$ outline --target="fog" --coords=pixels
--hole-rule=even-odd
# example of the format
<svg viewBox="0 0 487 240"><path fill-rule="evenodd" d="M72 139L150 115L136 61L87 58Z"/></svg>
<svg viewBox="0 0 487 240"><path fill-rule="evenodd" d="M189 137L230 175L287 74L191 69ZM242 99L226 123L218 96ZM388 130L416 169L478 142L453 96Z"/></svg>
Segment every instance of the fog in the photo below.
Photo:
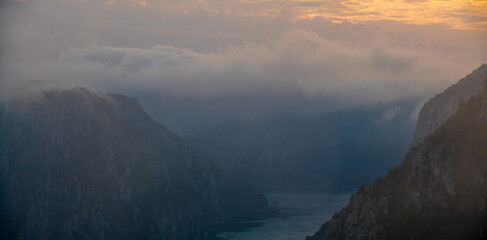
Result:
<svg viewBox="0 0 487 240"><path fill-rule="evenodd" d="M185 1L155 2L113 1L66 1L44 0L40 1L4 1L1 5L1 87L3 97L14 95L28 83L32 86L64 87L81 86L106 92L122 93L139 99L143 105L155 118L181 134L191 134L232 118L256 117L280 114L308 114L381 104L391 105L391 111L384 113L384 119L391 118L401 109L393 106L404 101L415 101L419 105L434 94L467 74L486 60L485 30L455 29L444 24L435 25L427 24L413 26L399 21L395 22L385 19L373 22L349 20L340 15L340 21L320 17L305 19L299 17L310 5L306 4L291 8L282 3L273 3L281 10L274 14L264 2L252 5L237 1L237 5L207 1L205 7L200 8L201 2ZM417 113L411 112L412 120Z"/></svg>

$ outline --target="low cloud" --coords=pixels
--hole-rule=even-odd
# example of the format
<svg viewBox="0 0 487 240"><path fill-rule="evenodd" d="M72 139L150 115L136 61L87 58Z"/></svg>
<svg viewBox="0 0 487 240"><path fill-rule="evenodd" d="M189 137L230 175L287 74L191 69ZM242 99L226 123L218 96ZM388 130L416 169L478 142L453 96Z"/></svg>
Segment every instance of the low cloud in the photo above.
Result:
<svg viewBox="0 0 487 240"><path fill-rule="evenodd" d="M131 0L103 1L88 0L70 1L46 0L28 0L21 2L4 1L0 5L0 92L2 98L15 93L19 89L25 89L25 83L35 81L28 89L79 86L137 97L148 111L159 120L180 133L192 133L231 118L264 116L277 114L316 113L333 110L384 104L385 108L402 105L396 102L407 101L417 102L440 91L472 70L486 60L485 32L451 30L445 25L411 25L390 21L374 21L354 23L339 17L300 18L301 10L344 8L337 2L309 2L255 1L226 2L222 1L146 1L145 6ZM301 8L294 8L302 2Z"/></svg>
<svg viewBox="0 0 487 240"><path fill-rule="evenodd" d="M393 107L384 112L382 117L382 121L387 122L392 120L401 112L401 108L399 107Z"/></svg>
<svg viewBox="0 0 487 240"><path fill-rule="evenodd" d="M418 50L382 45L364 47L349 45L325 39L309 31L293 30L260 44L249 42L215 53L202 53L170 46L159 45L149 49L112 47L95 45L79 48L71 48L63 52L57 62L42 64L15 64L5 68L4 77L17 80L17 87L22 81L43 80L76 82L109 92L119 92L139 97L156 116L178 130L206 127L228 118L286 113L312 113L353 107L370 106L414 99L422 99L457 79L464 66L456 62L434 54ZM201 119L201 126L183 126L195 119Z"/></svg>
<svg viewBox="0 0 487 240"><path fill-rule="evenodd" d="M410 120L415 121L417 121L420 112L422 108L427 102L427 98L426 98L421 101L419 101L416 105L414 109L410 115Z"/></svg>
<svg viewBox="0 0 487 240"><path fill-rule="evenodd" d="M121 48L93 45L84 48L70 49L62 54L59 60L53 67L58 67L57 72L68 72L62 78L70 76L106 88L114 84L120 84L129 87L160 89L185 98L209 99L251 95L263 91L286 95L290 92L295 92L309 98L318 98L325 97L342 100L345 105L373 104L423 96L437 90L438 86L446 84L454 80L461 67L456 62L447 60L442 57L406 49L380 46L364 47L347 46L339 42L326 40L311 32L298 30L288 32L263 44L246 43L239 46L230 47L224 51L208 54L167 46L158 45L150 49L128 48Z"/></svg>

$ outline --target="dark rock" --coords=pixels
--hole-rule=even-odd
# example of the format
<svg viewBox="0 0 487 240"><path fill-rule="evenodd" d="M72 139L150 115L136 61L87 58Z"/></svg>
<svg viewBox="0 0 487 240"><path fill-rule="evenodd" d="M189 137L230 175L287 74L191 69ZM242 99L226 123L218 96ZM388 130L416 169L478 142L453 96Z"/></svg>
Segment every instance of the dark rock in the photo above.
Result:
<svg viewBox="0 0 487 240"><path fill-rule="evenodd" d="M487 196L487 88L483 92L473 97L465 103L460 105L456 112L441 126L416 146L411 148L401 165L389 171L386 177L377 179L373 185L360 188L356 194L352 196L349 205L338 213L317 232L308 240L344 239L484 239L487 231L487 211L485 207Z"/></svg>
<svg viewBox="0 0 487 240"><path fill-rule="evenodd" d="M96 94L78 88L72 90L44 92L33 96L15 99L3 104L0 110L0 235L2 239L201 239L213 237L215 232L230 222L260 217L268 213L267 202L259 190L240 174L219 169L204 158L183 139L148 116L135 100L121 95L108 95Z"/></svg>
<svg viewBox="0 0 487 240"><path fill-rule="evenodd" d="M454 113L455 113L460 104L464 103L472 97L479 93L481 91L483 82L487 77L487 64L483 64L483 65L441 93L435 96L424 105L419 114L413 141L412 145L415 146L422 142L425 137L433 132L439 127Z"/></svg>

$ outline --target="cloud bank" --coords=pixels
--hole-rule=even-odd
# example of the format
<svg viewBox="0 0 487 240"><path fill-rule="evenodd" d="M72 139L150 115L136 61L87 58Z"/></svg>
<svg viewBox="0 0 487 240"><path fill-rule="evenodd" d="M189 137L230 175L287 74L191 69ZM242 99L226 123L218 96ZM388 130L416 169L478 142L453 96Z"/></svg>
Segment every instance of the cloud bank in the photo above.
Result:
<svg viewBox="0 0 487 240"><path fill-rule="evenodd" d="M318 11L324 6L334 6L340 14L348 1L339 2L253 1L174 1L94 1L25 0L20 2L0 1L0 86L2 97L13 93L27 82L37 81L34 86L46 85L57 87L83 86L102 91L120 93L138 98L155 118L182 134L195 132L232 118L253 117L281 114L315 113L363 106L387 105L392 109L406 110L398 103L406 101L419 102L441 90L471 71L486 60L485 31L450 30L446 25L425 26L400 24L396 22L376 21L372 23L337 22L335 17L301 18L300 14L311 9ZM392 110L385 118L395 118Z"/></svg>
<svg viewBox="0 0 487 240"><path fill-rule="evenodd" d="M92 45L81 48L71 48L61 54L57 62L42 64L15 64L5 69L6 78L17 79L17 84L31 80L44 80L77 82L110 92L120 92L141 98L153 103L149 106L152 111L164 113L159 116L173 126L182 119L191 120L212 116L209 122L235 117L288 113L313 113L353 107L369 106L424 98L460 77L456 74L462 71L465 66L441 56L411 49L381 45L369 47L353 46L325 39L309 31L295 30L286 32L272 40L261 44L249 42L215 53L202 53L170 46L159 45L149 49L115 47Z"/></svg>

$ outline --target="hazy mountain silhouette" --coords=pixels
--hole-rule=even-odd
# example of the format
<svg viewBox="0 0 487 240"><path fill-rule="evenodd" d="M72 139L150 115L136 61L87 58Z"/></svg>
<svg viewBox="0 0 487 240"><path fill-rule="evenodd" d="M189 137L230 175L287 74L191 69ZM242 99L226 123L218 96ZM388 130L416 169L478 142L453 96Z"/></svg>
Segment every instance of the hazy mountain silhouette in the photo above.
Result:
<svg viewBox="0 0 487 240"><path fill-rule="evenodd" d="M480 67L439 94L430 99L423 107L420 112L417 122L413 141L413 145L419 144L424 138L435 130L440 126L456 111L460 104L464 103L473 96L477 94L481 91L483 82L487 77L487 64L480 65Z"/></svg>
<svg viewBox="0 0 487 240"><path fill-rule="evenodd" d="M212 236L215 231L230 222L265 216L267 209L267 200L243 175L217 168L189 146L187 142L147 115L135 99L117 95L106 95L96 94L78 88L72 90L50 91L9 101L0 108L0 235L5 239L204 239Z"/></svg>
<svg viewBox="0 0 487 240"><path fill-rule="evenodd" d="M201 133L188 138L192 145L208 156L219 165L229 169L245 171L264 191L292 191L296 192L311 191L335 191L352 190L364 183L372 181L375 177L385 173L390 167L399 162L409 147L414 126L407 113L414 106L405 104L402 109L398 107L392 109L392 115L382 114L389 108L363 109L329 113L312 116L280 116L262 119L243 121L229 121Z"/></svg>
<svg viewBox="0 0 487 240"><path fill-rule="evenodd" d="M420 143L411 148L401 165L389 171L386 177L377 179L373 185L360 187L357 193L351 197L350 203L325 224L321 228L314 236L307 238L311 240L351 239L485 239L487 235L487 141L487 82L482 92L459 106L455 113L448 118L443 125L436 129Z"/></svg>

